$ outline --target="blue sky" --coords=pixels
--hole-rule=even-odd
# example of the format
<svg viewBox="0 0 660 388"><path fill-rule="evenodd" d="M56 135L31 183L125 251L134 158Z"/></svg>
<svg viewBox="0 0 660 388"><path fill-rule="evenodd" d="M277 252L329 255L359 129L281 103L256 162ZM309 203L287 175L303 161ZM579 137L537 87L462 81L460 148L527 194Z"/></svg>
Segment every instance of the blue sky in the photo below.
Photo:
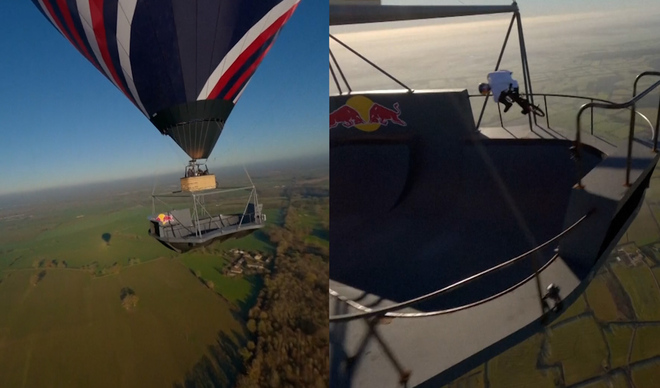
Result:
<svg viewBox="0 0 660 388"><path fill-rule="evenodd" d="M136 107L80 54L43 16L29 0L0 2L0 121L0 194L12 192L154 174L170 171L182 171L189 157L168 137L162 136ZM300 4L257 71L230 116L223 132L209 160L209 165L233 165L328 153L327 122L327 50L325 44L327 38L328 6L324 1L302 0Z"/></svg>

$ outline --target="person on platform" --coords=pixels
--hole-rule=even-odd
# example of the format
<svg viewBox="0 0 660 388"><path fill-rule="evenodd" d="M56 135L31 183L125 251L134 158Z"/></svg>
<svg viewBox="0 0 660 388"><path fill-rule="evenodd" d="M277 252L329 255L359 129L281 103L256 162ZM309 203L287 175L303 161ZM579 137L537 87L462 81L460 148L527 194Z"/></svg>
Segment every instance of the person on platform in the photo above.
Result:
<svg viewBox="0 0 660 388"><path fill-rule="evenodd" d="M489 73L487 77L489 83L481 83L479 86L479 92L483 95L487 95L491 91L495 102L503 104L505 107L504 112L506 112L510 109L514 102L519 104L524 109L520 112L525 115L531 111L529 104L526 100L520 97L518 82L512 78L512 72L508 70L501 70Z"/></svg>

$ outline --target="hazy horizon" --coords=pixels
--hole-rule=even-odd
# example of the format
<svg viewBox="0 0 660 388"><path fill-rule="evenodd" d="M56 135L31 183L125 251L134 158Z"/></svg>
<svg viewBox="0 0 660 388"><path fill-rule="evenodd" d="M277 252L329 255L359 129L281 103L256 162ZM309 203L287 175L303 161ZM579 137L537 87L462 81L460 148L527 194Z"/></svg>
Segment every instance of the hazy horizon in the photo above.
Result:
<svg viewBox="0 0 660 388"><path fill-rule="evenodd" d="M133 190L143 190L155 188L169 186L180 183L178 179L182 176L185 166L181 165L180 170L156 173L152 175L143 175L120 178L103 179L84 183L66 184L19 191L0 193L0 211L7 206L12 206L12 202L18 202L20 207L28 202L50 200L54 197L60 199L67 199L71 200L81 196L92 195L101 192L106 195L115 195L129 188ZM244 171L244 167L252 178L257 179L270 174L289 172L301 169L309 170L327 168L329 173L329 161L326 153L288 158L284 158L266 161L257 161L249 164L221 165L208 163L209 171L218 177L228 179L238 179L242 176L249 183ZM46 195L49 198L38 198Z"/></svg>
<svg viewBox="0 0 660 388"><path fill-rule="evenodd" d="M613 82L606 82L595 92L610 93L610 97L618 98L621 94L617 82L625 82L625 87L631 91L635 75L649 68L632 67L630 62L644 56L656 56L658 45L653 36L660 29L653 23L660 11L660 7L634 8L642 3L635 0L627 12L615 12L608 8L579 9L581 13L569 13L546 15L538 13L538 4L531 2L519 3L531 77L535 92L556 93L575 91L576 86L567 82L577 71L598 81L609 77ZM372 25L332 27L331 33L413 89L448 89L466 88L470 93L477 94L477 84L485 81L487 73L494 69L511 18L510 14L438 19L410 22L377 23ZM401 89L398 85L331 40L330 45L353 90ZM512 70L515 78L522 79L517 30L513 28L500 68ZM585 68L585 63L595 57L602 62L598 69ZM333 78L329 77L330 94L337 92Z"/></svg>

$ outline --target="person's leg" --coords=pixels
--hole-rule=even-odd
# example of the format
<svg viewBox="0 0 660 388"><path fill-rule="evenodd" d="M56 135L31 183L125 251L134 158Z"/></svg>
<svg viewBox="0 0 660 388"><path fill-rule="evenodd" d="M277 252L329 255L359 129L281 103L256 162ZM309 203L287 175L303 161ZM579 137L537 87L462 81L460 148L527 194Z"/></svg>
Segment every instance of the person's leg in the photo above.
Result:
<svg viewBox="0 0 660 388"><path fill-rule="evenodd" d="M512 97L513 99L522 109L521 113L524 114L528 114L531 110L529 103L526 99L520 97L519 92L519 88L514 88L512 93Z"/></svg>
<svg viewBox="0 0 660 388"><path fill-rule="evenodd" d="M513 105L511 97L510 96L509 97L507 92L503 91L500 95L498 101L505 106L504 112L507 112L511 107Z"/></svg>

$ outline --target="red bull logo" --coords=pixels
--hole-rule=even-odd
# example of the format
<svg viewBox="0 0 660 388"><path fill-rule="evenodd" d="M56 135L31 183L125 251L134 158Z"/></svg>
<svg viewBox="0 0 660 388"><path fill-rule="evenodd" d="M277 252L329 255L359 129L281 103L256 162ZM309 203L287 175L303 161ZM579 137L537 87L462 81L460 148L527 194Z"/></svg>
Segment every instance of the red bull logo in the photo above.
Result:
<svg viewBox="0 0 660 388"><path fill-rule="evenodd" d="M162 224L166 224L174 219L173 218L170 214L165 214L161 213L155 218Z"/></svg>
<svg viewBox="0 0 660 388"><path fill-rule="evenodd" d="M381 125L386 126L391 123L401 126L407 126L406 122L400 118L401 113L398 102L393 104L393 109L390 109L363 96L353 96L347 100L346 104L342 106L330 113L330 129L341 126L348 128L353 127L366 132L371 132L377 130Z"/></svg>

